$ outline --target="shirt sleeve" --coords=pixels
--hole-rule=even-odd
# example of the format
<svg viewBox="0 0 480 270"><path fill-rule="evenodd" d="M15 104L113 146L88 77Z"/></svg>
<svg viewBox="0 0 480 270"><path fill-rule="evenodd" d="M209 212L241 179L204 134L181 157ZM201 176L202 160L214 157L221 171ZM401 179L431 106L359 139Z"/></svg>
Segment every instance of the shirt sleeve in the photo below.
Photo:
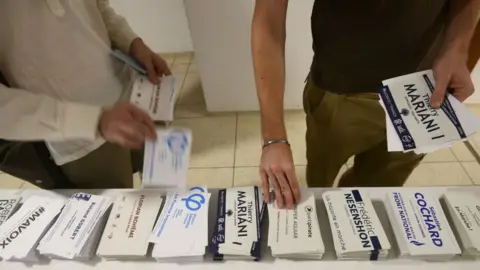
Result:
<svg viewBox="0 0 480 270"><path fill-rule="evenodd" d="M113 46L125 53L128 54L131 43L138 37L135 33L131 28L126 20L122 16L118 15L110 5L108 0L97 0L97 4L102 17L107 29L110 39L112 42Z"/></svg>
<svg viewBox="0 0 480 270"><path fill-rule="evenodd" d="M54 141L63 141L71 139L79 139L94 140L98 135L98 124L102 109L98 107L84 104L60 101L47 96L34 94L21 89L9 88L0 83L0 138L8 140L23 141L41 140Z"/></svg>

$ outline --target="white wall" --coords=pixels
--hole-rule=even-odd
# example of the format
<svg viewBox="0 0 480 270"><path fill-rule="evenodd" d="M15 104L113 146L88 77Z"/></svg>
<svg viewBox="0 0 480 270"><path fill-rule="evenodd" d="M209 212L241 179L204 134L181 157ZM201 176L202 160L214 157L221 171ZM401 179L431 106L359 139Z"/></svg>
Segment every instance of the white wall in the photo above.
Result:
<svg viewBox="0 0 480 270"><path fill-rule="evenodd" d="M128 21L136 33L156 52L168 53L177 52L192 51L193 48L183 2L182 0L110 0L110 3L117 13L123 15Z"/></svg>

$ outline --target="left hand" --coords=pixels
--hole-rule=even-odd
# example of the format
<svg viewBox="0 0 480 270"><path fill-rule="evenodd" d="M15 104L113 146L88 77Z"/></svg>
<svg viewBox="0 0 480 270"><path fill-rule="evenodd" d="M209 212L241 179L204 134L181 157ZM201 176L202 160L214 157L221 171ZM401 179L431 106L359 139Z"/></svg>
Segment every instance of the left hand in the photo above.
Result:
<svg viewBox="0 0 480 270"><path fill-rule="evenodd" d="M452 49L441 54L437 59L434 65L433 70L435 81L435 89L432 95L431 102L433 108L439 108L444 101L448 88L453 88L453 95L461 102L465 101L470 96L474 93L475 89L467 66L467 59L466 54L460 53Z"/></svg>
<svg viewBox="0 0 480 270"><path fill-rule="evenodd" d="M147 46L144 43L140 38L136 38L132 43L130 47L130 55L139 62L144 65L147 70L147 75L150 81L155 84L158 84L160 81L159 77L171 75L171 72L165 60L155 53Z"/></svg>

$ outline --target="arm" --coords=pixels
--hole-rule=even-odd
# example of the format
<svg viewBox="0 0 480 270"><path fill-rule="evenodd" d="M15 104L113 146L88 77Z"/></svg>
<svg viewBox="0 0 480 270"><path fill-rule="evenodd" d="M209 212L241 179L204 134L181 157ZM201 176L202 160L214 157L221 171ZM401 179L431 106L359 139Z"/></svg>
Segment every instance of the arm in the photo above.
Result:
<svg viewBox="0 0 480 270"><path fill-rule="evenodd" d="M283 112L285 77L285 61L286 17L288 0L257 0L256 3L252 25L252 52L257 93L260 105L262 128L263 140L286 139L286 135Z"/></svg>
<svg viewBox="0 0 480 270"><path fill-rule="evenodd" d="M52 141L74 139L83 139L92 140L97 137L98 123L101 112L101 108L93 106L76 103L60 101L46 96L33 94L24 90L7 87L0 83L0 138L8 140L28 141L29 140L48 140Z"/></svg>
<svg viewBox="0 0 480 270"><path fill-rule="evenodd" d="M97 0L97 5L106 26L110 39L112 42L113 46L117 48L123 52L129 54L131 45L134 40L139 38L134 32L131 28L126 20L121 16L117 14L110 5L108 0Z"/></svg>
<svg viewBox="0 0 480 270"><path fill-rule="evenodd" d="M453 88L453 94L458 100L462 102L474 93L475 89L470 77L470 73L467 66L469 46L479 20L480 6L480 0L451 0L449 23L446 30L444 39L440 53L437 58L433 68L436 86L431 101L433 108L438 108L443 102L448 87Z"/></svg>
<svg viewBox="0 0 480 270"><path fill-rule="evenodd" d="M252 51L255 77L258 97L260 105L262 128L262 134L264 141L277 140L282 140L287 138L284 121L283 110L285 79L285 57L286 19L288 0L257 0L252 23ZM286 143L275 143L263 147L260 168L260 174L263 190L267 191L272 186L276 194L275 198L279 207L292 208L295 203L300 201L300 191L295 171L291 149ZM264 200L270 201L269 192L265 192Z"/></svg>

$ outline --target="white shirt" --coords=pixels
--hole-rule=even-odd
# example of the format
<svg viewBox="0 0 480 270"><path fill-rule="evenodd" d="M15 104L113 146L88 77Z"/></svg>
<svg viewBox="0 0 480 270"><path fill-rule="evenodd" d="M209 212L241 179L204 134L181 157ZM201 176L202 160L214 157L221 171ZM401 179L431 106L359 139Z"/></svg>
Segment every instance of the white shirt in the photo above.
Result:
<svg viewBox="0 0 480 270"><path fill-rule="evenodd" d="M8 88L0 84L0 138L8 140L46 140L55 162L59 165L81 158L102 145L106 141L98 135L98 121L103 107L112 105L125 96L131 86L133 71L110 56L112 45L128 54L131 42L137 37L123 18L115 13L107 0L0 0L0 69L12 88Z"/></svg>

